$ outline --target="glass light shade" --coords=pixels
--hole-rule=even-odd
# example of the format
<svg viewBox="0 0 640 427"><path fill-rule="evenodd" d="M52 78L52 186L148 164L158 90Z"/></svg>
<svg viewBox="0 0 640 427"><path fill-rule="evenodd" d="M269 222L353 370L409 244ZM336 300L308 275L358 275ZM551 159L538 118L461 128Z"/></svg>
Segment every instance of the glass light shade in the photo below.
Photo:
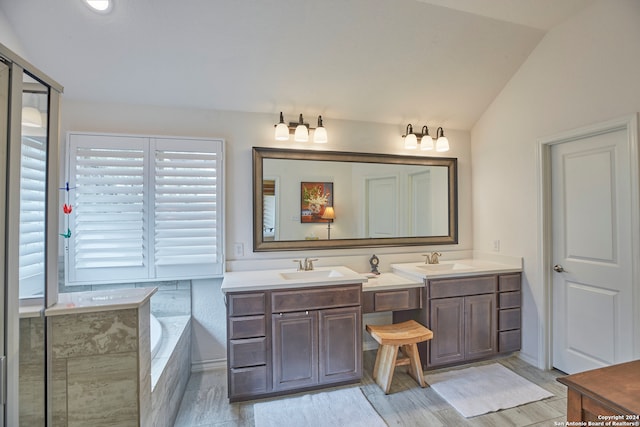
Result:
<svg viewBox="0 0 640 427"><path fill-rule="evenodd" d="M22 112L22 125L28 127L42 127L42 118L41 114L39 110L33 107L23 107Z"/></svg>
<svg viewBox="0 0 640 427"><path fill-rule="evenodd" d="M436 142L436 151L439 152L444 152L449 151L449 144L448 139L444 136L439 136Z"/></svg>
<svg viewBox="0 0 640 427"><path fill-rule="evenodd" d="M417 138L415 134L411 133L410 133L405 136L404 148L407 149L416 149L417 147Z"/></svg>
<svg viewBox="0 0 640 427"><path fill-rule="evenodd" d="M434 144L433 139L430 135L426 135L422 137L420 146L421 145L420 149L423 151L427 151L435 149L434 148Z"/></svg>
<svg viewBox="0 0 640 427"><path fill-rule="evenodd" d="M328 139L326 130L322 125L321 127L317 127L314 132L314 143L327 143Z"/></svg>
<svg viewBox="0 0 640 427"><path fill-rule="evenodd" d="M287 141L289 138L289 130L288 126L284 123L280 123L276 125L275 130L275 140L282 141Z"/></svg>
<svg viewBox="0 0 640 427"><path fill-rule="evenodd" d="M307 142L309 138L308 128L304 125L303 124L299 124L296 128L294 138L296 142Z"/></svg>

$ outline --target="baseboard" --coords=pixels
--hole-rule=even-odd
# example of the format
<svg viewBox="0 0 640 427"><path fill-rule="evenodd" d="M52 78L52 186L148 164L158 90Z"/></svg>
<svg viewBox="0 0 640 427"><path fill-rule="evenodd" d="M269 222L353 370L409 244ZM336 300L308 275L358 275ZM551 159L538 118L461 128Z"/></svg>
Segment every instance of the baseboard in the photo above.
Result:
<svg viewBox="0 0 640 427"><path fill-rule="evenodd" d="M221 359L217 360L213 360L191 363L191 373L210 371L212 370L225 369L227 368L227 359Z"/></svg>
<svg viewBox="0 0 640 427"><path fill-rule="evenodd" d="M363 351L376 350L378 347L378 343L374 341L366 341L368 342L363 342Z"/></svg>
<svg viewBox="0 0 640 427"><path fill-rule="evenodd" d="M538 366L538 362L537 358L531 356L524 353L520 351L517 356L524 361L529 364L537 368L541 368Z"/></svg>

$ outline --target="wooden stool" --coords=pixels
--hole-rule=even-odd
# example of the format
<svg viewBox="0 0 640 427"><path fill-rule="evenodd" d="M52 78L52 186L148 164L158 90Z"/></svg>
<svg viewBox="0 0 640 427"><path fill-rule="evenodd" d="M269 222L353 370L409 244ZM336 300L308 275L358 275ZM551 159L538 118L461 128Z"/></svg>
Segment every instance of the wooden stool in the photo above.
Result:
<svg viewBox="0 0 640 427"><path fill-rule="evenodd" d="M428 385L425 380L416 343L433 339L433 332L414 320L410 320L402 323L387 325L366 325L366 329L379 344L373 373L373 377L377 384L388 394L390 389L395 367L409 364L408 372L418 383L423 388ZM399 347L406 357L397 359Z"/></svg>

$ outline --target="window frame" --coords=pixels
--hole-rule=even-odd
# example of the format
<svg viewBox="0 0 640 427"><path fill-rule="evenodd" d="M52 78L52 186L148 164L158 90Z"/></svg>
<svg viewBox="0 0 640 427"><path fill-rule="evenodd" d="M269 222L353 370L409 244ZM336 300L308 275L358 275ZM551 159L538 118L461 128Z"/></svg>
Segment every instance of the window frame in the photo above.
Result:
<svg viewBox="0 0 640 427"><path fill-rule="evenodd" d="M64 215L69 221L61 225L61 230L71 229L71 238L64 240L65 268L65 285L70 286L93 284L141 283L174 280L204 279L222 277L225 269L224 250L224 140L217 138L202 138L81 132L70 131L67 135L67 163L66 173L69 190L65 193L65 202L72 204L72 215ZM142 196L143 202L142 248L143 262L138 268L113 267L77 269L76 248L77 225L76 218L75 194L78 148L82 146L97 150L102 146L117 150L131 149L134 145L144 151ZM156 185L156 154L162 150L183 153L196 151L211 153L215 162L212 167L214 176L215 218L215 244L213 250L215 254L215 262L191 264L158 269L155 260L155 236L156 216L155 211Z"/></svg>

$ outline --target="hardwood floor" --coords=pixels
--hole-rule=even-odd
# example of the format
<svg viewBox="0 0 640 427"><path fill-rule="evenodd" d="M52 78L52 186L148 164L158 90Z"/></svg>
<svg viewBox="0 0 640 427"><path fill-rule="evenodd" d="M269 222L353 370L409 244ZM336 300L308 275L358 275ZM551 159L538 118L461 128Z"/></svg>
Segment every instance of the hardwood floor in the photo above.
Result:
<svg viewBox="0 0 640 427"><path fill-rule="evenodd" d="M476 366L496 362L500 363L532 382L553 393L554 397L498 412L466 419L429 387L421 389L402 367L396 369L389 396L385 395L378 385L372 380L371 375L375 358L375 351L366 351L363 358L364 374L360 387L372 405L389 426L497 426L547 426L562 425L566 420L566 387L557 382L556 378L564 374L557 371L542 371L513 356L505 358L471 364L465 366ZM192 374L182 401L175 427L254 427L253 412L253 404L260 401L270 400L279 398L257 400L230 404L227 398L225 369Z"/></svg>

